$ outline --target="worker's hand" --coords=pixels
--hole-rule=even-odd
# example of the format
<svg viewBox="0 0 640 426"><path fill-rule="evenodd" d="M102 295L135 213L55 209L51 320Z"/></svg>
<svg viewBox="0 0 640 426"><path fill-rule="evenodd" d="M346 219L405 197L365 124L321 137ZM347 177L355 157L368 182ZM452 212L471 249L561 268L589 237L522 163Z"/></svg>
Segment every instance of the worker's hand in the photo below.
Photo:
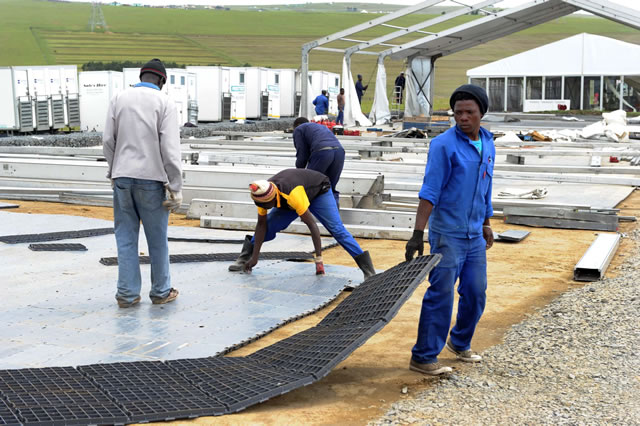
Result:
<svg viewBox="0 0 640 426"><path fill-rule="evenodd" d="M181 206L183 198L181 190L174 192L167 188L167 199L162 203L165 208L171 212L175 211Z"/></svg>
<svg viewBox="0 0 640 426"><path fill-rule="evenodd" d="M318 256L314 255L314 260L316 268L316 275L324 275L325 273L324 265L322 256Z"/></svg>
<svg viewBox="0 0 640 426"><path fill-rule="evenodd" d="M244 272L249 273L251 273L252 269L258 262L258 261L257 257L252 256L247 262L244 266Z"/></svg>
<svg viewBox="0 0 640 426"><path fill-rule="evenodd" d="M110 179L110 182L112 190L115 189L115 183L114 179Z"/></svg>
<svg viewBox="0 0 640 426"><path fill-rule="evenodd" d="M424 246L424 240L423 242L424 235L424 231L414 230L411 239L407 243L405 249L405 260L410 261L413 257L417 250L419 256L423 256Z"/></svg>
<svg viewBox="0 0 640 426"><path fill-rule="evenodd" d="M486 242L486 250L489 250L492 246L494 242L494 238L492 228L488 225L483 225L483 236Z"/></svg>

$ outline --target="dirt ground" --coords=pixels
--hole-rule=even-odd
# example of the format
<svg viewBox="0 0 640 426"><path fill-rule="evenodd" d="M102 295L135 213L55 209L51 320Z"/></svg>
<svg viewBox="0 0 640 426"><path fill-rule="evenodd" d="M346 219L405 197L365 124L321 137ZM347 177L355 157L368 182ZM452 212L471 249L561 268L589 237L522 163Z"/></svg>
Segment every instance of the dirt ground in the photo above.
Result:
<svg viewBox="0 0 640 426"><path fill-rule="evenodd" d="M438 380L408 370L411 348L415 341L422 297L428 285L426 280L404 306L390 324L361 347L321 381L273 399L237 414L213 418L202 418L182 423L211 424L341 424L363 424L383 414L393 402L429 388ZM485 312L478 326L473 342L473 349L481 351L501 342L504 334L510 327L566 290L585 284L572 281L574 267L596 236L595 231L559 230L507 225L496 219L492 221L493 230L500 232L509 229L522 229L531 231L531 236L518 244L496 243L488 253L488 298ZM318 313L282 327L254 343L234 352L229 356L243 356L317 324L347 293ZM20 202L20 212L75 215L107 219L112 219L111 208L77 206L51 203ZM399 241L358 239L363 248L370 251L375 265L378 269L385 269L403 261L405 242ZM623 216L640 216L640 192L636 191L618 206ZM329 249L323 256L326 264L355 266L351 258L340 248ZM626 253L636 250L632 241L624 239L608 271L607 276L615 275L615 267L621 263ZM452 355L444 351L440 357L440 361L464 375L464 370L474 366L457 362ZM171 215L170 224L177 226L199 226L199 221L185 219L179 215ZM620 232L630 232L637 223L623 222L620 227ZM408 394L402 394L401 389L408 386Z"/></svg>

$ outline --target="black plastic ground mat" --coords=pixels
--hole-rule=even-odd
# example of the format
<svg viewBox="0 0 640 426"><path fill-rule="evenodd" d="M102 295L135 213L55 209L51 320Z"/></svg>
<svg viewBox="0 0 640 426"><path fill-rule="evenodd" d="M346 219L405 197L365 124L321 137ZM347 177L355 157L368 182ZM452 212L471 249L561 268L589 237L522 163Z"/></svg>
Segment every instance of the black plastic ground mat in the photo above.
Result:
<svg viewBox="0 0 640 426"><path fill-rule="evenodd" d="M39 243L41 244L30 244L28 248L33 251L87 251L87 247L82 244L70 243L59 243L45 244Z"/></svg>
<svg viewBox="0 0 640 426"><path fill-rule="evenodd" d="M0 396L0 425L20 425L21 423L17 415L16 411L12 410Z"/></svg>
<svg viewBox="0 0 640 426"><path fill-rule="evenodd" d="M91 229L75 231L69 231L35 234L26 234L18 235L0 236L0 241L8 244L31 243L55 241L70 239L84 238L111 234L115 233L113 228L98 228L96 229Z"/></svg>
<svg viewBox="0 0 640 426"><path fill-rule="evenodd" d="M208 254L180 254L170 255L170 263L212 262L221 261L235 261L238 257L239 253L210 253ZM313 254L304 252L265 252L260 254L260 260L274 260L297 261L313 259ZM100 259L100 263L107 266L114 266L118 264L117 257L106 257ZM140 264L150 264L150 256L139 256Z"/></svg>
<svg viewBox="0 0 640 426"><path fill-rule="evenodd" d="M75 367L12 370L0 370L0 425L22 423L56 425L83 424L115 424L171 420L233 413L319 380L387 324L440 260L440 255L429 255L405 262L366 280L358 287L316 326L260 350L246 357L215 357L192 359L87 365Z"/></svg>
<svg viewBox="0 0 640 426"><path fill-rule="evenodd" d="M225 404L229 412L236 412L271 398L312 383L315 379L311 375L281 369L246 358L234 357L201 358L198 364L186 363L179 361L169 361L168 363L201 389Z"/></svg>

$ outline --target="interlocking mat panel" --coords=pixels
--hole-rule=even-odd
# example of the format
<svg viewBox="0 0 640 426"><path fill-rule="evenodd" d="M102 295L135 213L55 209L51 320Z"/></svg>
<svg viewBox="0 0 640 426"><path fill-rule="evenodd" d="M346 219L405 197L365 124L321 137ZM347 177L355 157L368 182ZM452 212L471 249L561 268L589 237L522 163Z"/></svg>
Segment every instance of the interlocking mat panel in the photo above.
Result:
<svg viewBox="0 0 640 426"><path fill-rule="evenodd" d="M0 370L0 424L48 424L53 425L130 423L182 419L233 413L319 380L390 321L440 259L440 255L429 255L405 262L368 279L358 287L316 326L260 350L246 357L215 357L161 361L146 361L35 369Z"/></svg>

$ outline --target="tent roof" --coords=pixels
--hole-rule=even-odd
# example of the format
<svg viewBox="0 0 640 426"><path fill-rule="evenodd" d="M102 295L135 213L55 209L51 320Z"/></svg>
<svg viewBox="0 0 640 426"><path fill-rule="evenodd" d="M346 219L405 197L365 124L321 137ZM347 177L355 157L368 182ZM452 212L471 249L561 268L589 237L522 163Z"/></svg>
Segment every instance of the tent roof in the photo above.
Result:
<svg viewBox="0 0 640 426"><path fill-rule="evenodd" d="M602 36L583 33L561 40L472 69L467 71L467 76L474 77L505 76L550 76L573 75L640 75L640 45L625 42Z"/></svg>
<svg viewBox="0 0 640 426"><path fill-rule="evenodd" d="M640 29L640 12L611 3L605 0L533 0L528 3L514 8L506 9L494 15L490 15L443 31L439 33L389 49L382 53L390 55L392 59L402 59L419 54L432 57L449 55L514 33L570 14L579 10L584 10L605 18Z"/></svg>

